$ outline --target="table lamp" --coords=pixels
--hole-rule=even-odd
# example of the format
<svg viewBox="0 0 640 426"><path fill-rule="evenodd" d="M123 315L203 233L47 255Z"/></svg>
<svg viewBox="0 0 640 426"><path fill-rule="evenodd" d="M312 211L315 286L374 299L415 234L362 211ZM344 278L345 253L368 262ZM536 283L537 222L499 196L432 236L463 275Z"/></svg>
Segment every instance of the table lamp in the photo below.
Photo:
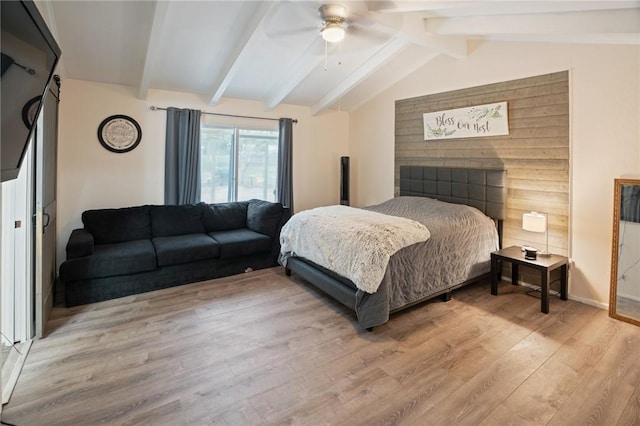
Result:
<svg viewBox="0 0 640 426"><path fill-rule="evenodd" d="M542 233L543 232L545 233L546 241L546 247L544 251L539 251L537 254L542 257L546 257L550 256L548 249L548 219L547 214L531 211L533 212L525 213L523 214L522 225L522 229L526 231Z"/></svg>

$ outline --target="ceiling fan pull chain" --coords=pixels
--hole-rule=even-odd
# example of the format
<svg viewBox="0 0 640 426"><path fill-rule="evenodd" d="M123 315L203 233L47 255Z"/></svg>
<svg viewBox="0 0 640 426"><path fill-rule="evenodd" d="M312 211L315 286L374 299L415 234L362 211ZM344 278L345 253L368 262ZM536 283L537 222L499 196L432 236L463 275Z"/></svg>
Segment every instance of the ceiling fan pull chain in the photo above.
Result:
<svg viewBox="0 0 640 426"><path fill-rule="evenodd" d="M340 41L338 44L339 51L338 56L338 65L339 67L342 63L342 45L343 41Z"/></svg>
<svg viewBox="0 0 640 426"><path fill-rule="evenodd" d="M327 65L328 57L328 43L325 39L325 51L324 71L327 71L328 67Z"/></svg>

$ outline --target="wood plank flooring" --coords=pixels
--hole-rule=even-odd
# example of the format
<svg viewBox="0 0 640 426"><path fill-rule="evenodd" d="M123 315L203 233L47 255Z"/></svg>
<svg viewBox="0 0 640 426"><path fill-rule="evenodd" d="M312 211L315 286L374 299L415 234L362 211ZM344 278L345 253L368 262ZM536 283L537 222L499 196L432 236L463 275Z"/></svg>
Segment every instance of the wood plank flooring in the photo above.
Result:
<svg viewBox="0 0 640 426"><path fill-rule="evenodd" d="M457 290L449 303L436 300L393 315L390 322L369 333L358 328L354 314L295 277L287 278L281 267L73 308L54 308L47 337L34 343L10 403L3 408L2 420L18 425L84 425L103 424L196 425L217 424L392 425L640 425L640 328L607 317L607 312L579 303L551 298L549 315L540 313L540 300L525 294L525 288L502 283L497 297L490 295L488 281Z"/></svg>

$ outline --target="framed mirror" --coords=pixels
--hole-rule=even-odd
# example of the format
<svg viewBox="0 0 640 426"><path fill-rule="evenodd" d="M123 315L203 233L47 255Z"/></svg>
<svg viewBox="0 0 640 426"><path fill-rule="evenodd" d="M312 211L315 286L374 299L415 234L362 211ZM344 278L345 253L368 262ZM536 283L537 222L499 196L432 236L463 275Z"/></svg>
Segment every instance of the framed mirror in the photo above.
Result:
<svg viewBox="0 0 640 426"><path fill-rule="evenodd" d="M611 317L640 326L640 179L615 179L612 251L611 276L609 311Z"/></svg>

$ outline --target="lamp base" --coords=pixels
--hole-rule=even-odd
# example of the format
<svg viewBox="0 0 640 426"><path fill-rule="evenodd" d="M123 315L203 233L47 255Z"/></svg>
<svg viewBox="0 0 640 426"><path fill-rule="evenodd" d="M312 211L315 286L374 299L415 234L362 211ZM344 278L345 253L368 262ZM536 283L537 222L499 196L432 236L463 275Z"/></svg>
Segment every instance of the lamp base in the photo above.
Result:
<svg viewBox="0 0 640 426"><path fill-rule="evenodd" d="M537 249L533 247L529 246L523 246L521 249L524 254L524 258L527 260L536 260L537 254Z"/></svg>

